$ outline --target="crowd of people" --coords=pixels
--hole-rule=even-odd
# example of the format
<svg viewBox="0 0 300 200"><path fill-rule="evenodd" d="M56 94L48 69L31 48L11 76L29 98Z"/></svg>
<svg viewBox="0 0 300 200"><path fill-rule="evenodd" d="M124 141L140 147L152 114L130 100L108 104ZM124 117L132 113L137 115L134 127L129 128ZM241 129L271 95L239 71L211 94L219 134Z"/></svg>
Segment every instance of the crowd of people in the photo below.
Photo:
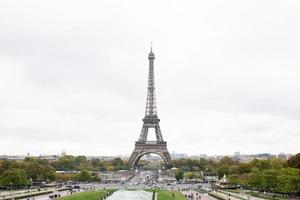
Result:
<svg viewBox="0 0 300 200"><path fill-rule="evenodd" d="M180 190L182 194L184 194L185 197L189 200L201 200L201 194L198 192L194 190L191 189L193 188L184 188Z"/></svg>

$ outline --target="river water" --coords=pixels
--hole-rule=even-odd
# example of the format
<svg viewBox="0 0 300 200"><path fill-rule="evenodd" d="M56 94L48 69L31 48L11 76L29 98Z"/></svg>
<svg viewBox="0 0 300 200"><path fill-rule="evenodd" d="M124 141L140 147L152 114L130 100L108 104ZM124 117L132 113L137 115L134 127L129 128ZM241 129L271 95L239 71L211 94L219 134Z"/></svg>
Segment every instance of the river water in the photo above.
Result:
<svg viewBox="0 0 300 200"><path fill-rule="evenodd" d="M107 200L151 200L152 198L152 193L150 192L146 192L142 190L128 191L130 190L118 190L109 197L108 196Z"/></svg>

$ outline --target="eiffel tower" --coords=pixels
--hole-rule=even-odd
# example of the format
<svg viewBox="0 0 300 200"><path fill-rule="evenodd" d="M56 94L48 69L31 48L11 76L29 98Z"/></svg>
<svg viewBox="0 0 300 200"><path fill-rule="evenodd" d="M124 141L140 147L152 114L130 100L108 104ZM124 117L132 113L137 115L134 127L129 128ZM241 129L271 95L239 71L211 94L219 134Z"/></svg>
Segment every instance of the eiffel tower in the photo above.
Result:
<svg viewBox="0 0 300 200"><path fill-rule="evenodd" d="M158 155L167 163L171 162L171 157L167 149L167 142L164 141L161 132L159 124L160 120L157 115L157 111L155 93L154 69L154 62L155 56L153 52L151 46L151 51L148 56L149 64L148 84L147 97L147 101L146 105L145 116L143 119L143 126L140 135L139 140L135 144L135 148L133 152L130 157L129 162L130 166L134 169L141 157L147 154L153 153ZM155 129L156 141L147 141L149 127Z"/></svg>

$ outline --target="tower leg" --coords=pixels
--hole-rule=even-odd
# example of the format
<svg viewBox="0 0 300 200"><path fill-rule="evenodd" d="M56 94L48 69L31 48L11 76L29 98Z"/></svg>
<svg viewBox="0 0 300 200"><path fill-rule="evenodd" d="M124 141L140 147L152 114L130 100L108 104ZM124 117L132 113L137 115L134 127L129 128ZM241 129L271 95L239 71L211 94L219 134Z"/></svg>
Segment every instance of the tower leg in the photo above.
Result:
<svg viewBox="0 0 300 200"><path fill-rule="evenodd" d="M152 153L160 156L164 161L167 164L171 162L171 157L167 149L166 142L153 144L154 143L149 144L136 142L134 151L133 152L130 157L129 162L130 167L134 170L137 165L139 160L145 155Z"/></svg>

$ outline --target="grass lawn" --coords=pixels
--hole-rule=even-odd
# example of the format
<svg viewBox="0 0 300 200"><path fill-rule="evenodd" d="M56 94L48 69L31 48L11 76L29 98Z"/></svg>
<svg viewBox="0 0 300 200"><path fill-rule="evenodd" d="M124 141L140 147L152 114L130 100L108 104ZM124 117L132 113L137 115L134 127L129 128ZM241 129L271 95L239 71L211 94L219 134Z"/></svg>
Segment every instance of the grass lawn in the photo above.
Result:
<svg viewBox="0 0 300 200"><path fill-rule="evenodd" d="M64 197L58 199L60 200L99 200L100 198L105 196L105 195L109 192L104 190L102 191L94 191L84 192ZM186 200L186 198L178 191L170 192L172 191L162 190L156 190L157 196L157 200ZM151 190L147 190L148 192L153 191ZM174 197L173 198L172 193L174 193Z"/></svg>
<svg viewBox="0 0 300 200"><path fill-rule="evenodd" d="M102 191L93 191L83 192L76 194L59 198L59 200L99 200L100 198L105 196L105 195L109 192L104 190Z"/></svg>
<svg viewBox="0 0 300 200"><path fill-rule="evenodd" d="M186 198L178 191L173 191L175 192L164 190L158 190L156 191L157 193L157 200L186 200ZM173 198L172 193L174 193L174 197Z"/></svg>

